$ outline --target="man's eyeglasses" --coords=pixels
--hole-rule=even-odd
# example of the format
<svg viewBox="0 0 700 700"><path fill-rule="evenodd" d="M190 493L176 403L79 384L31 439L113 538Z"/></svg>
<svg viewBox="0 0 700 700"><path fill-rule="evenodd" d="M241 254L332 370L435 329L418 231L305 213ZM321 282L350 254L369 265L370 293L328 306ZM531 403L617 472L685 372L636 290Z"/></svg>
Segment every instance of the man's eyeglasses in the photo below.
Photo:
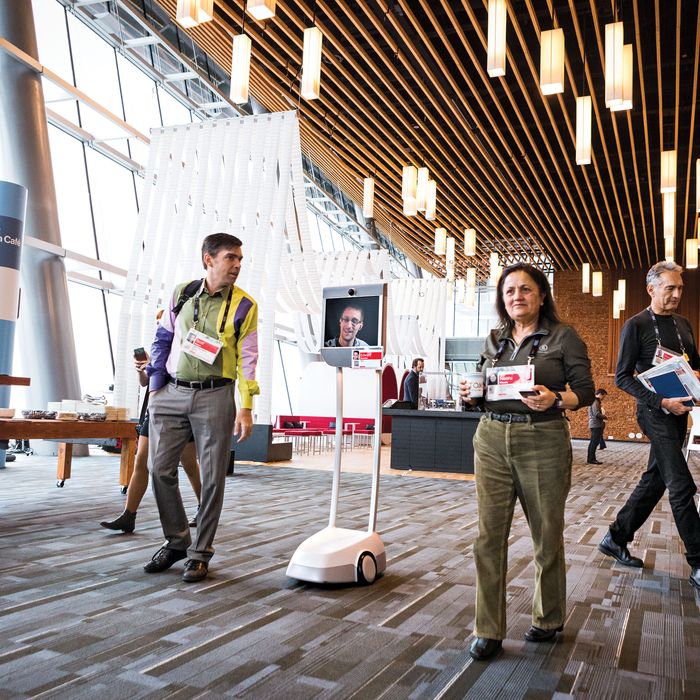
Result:
<svg viewBox="0 0 700 700"><path fill-rule="evenodd" d="M362 323L361 319L355 318L351 318L346 316L342 316L341 318L341 322L346 324L348 323L352 324L353 327L355 327L361 323Z"/></svg>

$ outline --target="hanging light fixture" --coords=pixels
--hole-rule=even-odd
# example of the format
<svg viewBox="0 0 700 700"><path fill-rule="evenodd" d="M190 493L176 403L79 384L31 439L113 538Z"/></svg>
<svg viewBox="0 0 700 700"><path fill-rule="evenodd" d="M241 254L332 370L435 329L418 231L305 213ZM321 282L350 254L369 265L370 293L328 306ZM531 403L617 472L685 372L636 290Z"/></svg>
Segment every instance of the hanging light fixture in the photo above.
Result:
<svg viewBox="0 0 700 700"><path fill-rule="evenodd" d="M247 5L247 11L255 20L260 21L269 19L275 16L276 4L276 0L248 0Z"/></svg>
<svg viewBox="0 0 700 700"><path fill-rule="evenodd" d="M625 310L626 306L626 279L618 279L618 303L620 310Z"/></svg>
<svg viewBox="0 0 700 700"><path fill-rule="evenodd" d="M249 84L251 49L251 39L245 34L241 34L233 37L231 78L230 89L230 100L236 104L243 104L248 102L249 98Z"/></svg>
<svg viewBox="0 0 700 700"><path fill-rule="evenodd" d="M586 165L591 163L591 135L592 113L592 101L591 96L581 96L576 99L576 163L580 165Z"/></svg>
<svg viewBox="0 0 700 700"><path fill-rule="evenodd" d="M466 281L466 296L465 301L466 305L472 307L475 305L476 297L476 268L467 268Z"/></svg>
<svg viewBox="0 0 700 700"><path fill-rule="evenodd" d="M582 293L590 293L590 284L591 274L590 263L583 263L582 268Z"/></svg>
<svg viewBox="0 0 700 700"><path fill-rule="evenodd" d="M597 297L602 296L603 292L603 284L602 271L592 271L592 296Z"/></svg>
<svg viewBox="0 0 700 700"><path fill-rule="evenodd" d="M323 36L320 30L315 25L304 30L303 54L301 88L301 96L308 100L317 99L320 95L321 58L322 54L322 44Z"/></svg>
<svg viewBox="0 0 700 700"><path fill-rule="evenodd" d="M198 0L199 4L198 11L198 19L199 23L202 23L213 20L213 12L214 0Z"/></svg>
<svg viewBox="0 0 700 700"><path fill-rule="evenodd" d="M624 68L623 58L624 48L624 26L622 22L616 22L605 25L605 103L607 108L620 104L623 100Z"/></svg>
<svg viewBox="0 0 700 700"><path fill-rule="evenodd" d="M660 193L674 193L676 190L676 172L677 154L676 150L661 151L661 178Z"/></svg>
<svg viewBox="0 0 700 700"><path fill-rule="evenodd" d="M633 106L632 102L633 94L633 74L634 56L632 44L626 44L623 48L623 97L620 103L609 106L611 111L631 110Z"/></svg>
<svg viewBox="0 0 700 700"><path fill-rule="evenodd" d="M426 220L431 221L436 219L436 194L437 192L435 180L428 180L426 202L425 216Z"/></svg>
<svg viewBox="0 0 700 700"><path fill-rule="evenodd" d="M466 283L464 278L460 278L456 280L456 292L457 302L463 304L465 303L466 295Z"/></svg>
<svg viewBox="0 0 700 700"><path fill-rule="evenodd" d="M686 261L685 265L687 269L694 269L698 267L698 239L692 238L686 240Z"/></svg>
<svg viewBox="0 0 700 700"><path fill-rule="evenodd" d="M445 255L446 251L446 245L447 233L445 228L436 228L434 235L434 250L435 254L440 256Z"/></svg>
<svg viewBox="0 0 700 700"><path fill-rule="evenodd" d="M454 281L455 275L455 238L452 236L446 238L446 277L448 281Z"/></svg>
<svg viewBox="0 0 700 700"><path fill-rule="evenodd" d="M417 187L417 168L412 165L403 166L402 181L402 200L411 197L415 199Z"/></svg>
<svg viewBox="0 0 700 700"><path fill-rule="evenodd" d="M416 203L418 211L425 211L427 203L427 192L429 177L429 169L426 167L420 167L417 172L417 180Z"/></svg>
<svg viewBox="0 0 700 700"><path fill-rule="evenodd" d="M612 316L615 320L620 318L619 293L619 290L613 290L612 307Z"/></svg>
<svg viewBox="0 0 700 700"><path fill-rule="evenodd" d="M545 95L564 93L564 64L565 58L563 29L557 28L550 30L542 31L541 36L540 79L541 92Z"/></svg>
<svg viewBox="0 0 700 700"><path fill-rule="evenodd" d="M406 216L416 216L417 214L416 201L415 197L408 197L403 200L404 205L403 208L403 214Z"/></svg>
<svg viewBox="0 0 700 700"><path fill-rule="evenodd" d="M373 178L369 177L364 179L363 194L363 215L366 219L370 218L374 218L374 187L375 183Z"/></svg>
<svg viewBox="0 0 700 700"><path fill-rule="evenodd" d="M490 77L504 76L506 72L506 29L507 15L506 0L489 0L488 5L487 61L487 72Z"/></svg>
<svg viewBox="0 0 700 700"><path fill-rule="evenodd" d="M665 249L665 259L668 263L674 261L675 253L675 248L674 237L664 237Z"/></svg>
<svg viewBox="0 0 700 700"><path fill-rule="evenodd" d="M198 0L177 0L176 17L176 22L186 29L193 28L199 24L199 5Z"/></svg>
<svg viewBox="0 0 700 700"><path fill-rule="evenodd" d="M662 207L663 215L663 232L664 238L673 238L675 234L675 206L676 196L675 192L668 192L661 195L663 203Z"/></svg>
<svg viewBox="0 0 700 700"><path fill-rule="evenodd" d="M464 230L464 236L465 256L472 256L476 255L476 230L473 228L469 228Z"/></svg>
<svg viewBox="0 0 700 700"><path fill-rule="evenodd" d="M499 264L499 257L497 252L491 252L489 260L490 275L490 280L495 284L500 277L501 268Z"/></svg>

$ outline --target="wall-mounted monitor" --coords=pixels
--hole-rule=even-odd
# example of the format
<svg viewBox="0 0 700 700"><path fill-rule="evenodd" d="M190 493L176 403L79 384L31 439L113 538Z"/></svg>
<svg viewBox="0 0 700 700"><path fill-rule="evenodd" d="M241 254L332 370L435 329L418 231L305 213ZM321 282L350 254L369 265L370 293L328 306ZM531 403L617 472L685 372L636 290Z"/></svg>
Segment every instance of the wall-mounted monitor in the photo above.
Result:
<svg viewBox="0 0 700 700"><path fill-rule="evenodd" d="M319 352L328 364L338 367L353 367L353 351L384 347L386 334L386 283L324 288L322 316L323 322L323 345Z"/></svg>

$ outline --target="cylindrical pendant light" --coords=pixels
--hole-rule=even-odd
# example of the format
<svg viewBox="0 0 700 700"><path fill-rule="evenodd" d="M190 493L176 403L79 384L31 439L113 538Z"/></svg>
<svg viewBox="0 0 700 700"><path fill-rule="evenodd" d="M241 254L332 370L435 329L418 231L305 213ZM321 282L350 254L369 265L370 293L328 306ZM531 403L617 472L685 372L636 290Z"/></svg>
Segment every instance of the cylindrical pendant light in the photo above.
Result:
<svg viewBox="0 0 700 700"><path fill-rule="evenodd" d="M452 235L446 238L446 263L454 265L455 261L455 239Z"/></svg>
<svg viewBox="0 0 700 700"><path fill-rule="evenodd" d="M576 163L580 165L590 164L591 160L591 135L592 113L592 101L591 96L583 96L576 98Z"/></svg>
<svg viewBox="0 0 700 700"><path fill-rule="evenodd" d="M446 251L446 246L447 232L445 228L436 228L434 235L434 250L435 254L440 256L445 255Z"/></svg>
<svg viewBox="0 0 700 700"><path fill-rule="evenodd" d="M592 271L592 296L597 297L602 296L603 292L603 282L602 271Z"/></svg>
<svg viewBox="0 0 700 700"><path fill-rule="evenodd" d="M612 316L615 320L620 318L619 293L619 290L613 290L612 307Z"/></svg>
<svg viewBox="0 0 700 700"><path fill-rule="evenodd" d="M590 293L590 286L591 272L590 263L583 263L582 268L582 293Z"/></svg>
<svg viewBox="0 0 700 700"><path fill-rule="evenodd" d="M403 214L406 216L416 216L417 214L416 201L415 197L408 197L403 200Z"/></svg>
<svg viewBox="0 0 700 700"><path fill-rule="evenodd" d="M621 103L623 99L624 69L623 55L624 51L624 26L622 22L616 22L605 25L605 103L607 108Z"/></svg>
<svg viewBox="0 0 700 700"><path fill-rule="evenodd" d="M618 303L620 310L625 310L626 304L626 279L618 279Z"/></svg>
<svg viewBox="0 0 700 700"><path fill-rule="evenodd" d="M490 77L496 77L505 75L506 71L506 35L507 13L506 0L489 0L488 5L487 59L487 72Z"/></svg>
<svg viewBox="0 0 700 700"><path fill-rule="evenodd" d="M464 304L466 296L466 284L464 278L460 278L456 280L455 290L458 303Z"/></svg>
<svg viewBox="0 0 700 700"><path fill-rule="evenodd" d="M417 183L416 204L418 211L425 211L427 203L427 192L429 177L429 169L426 167L418 168L417 179Z"/></svg>
<svg viewBox="0 0 700 700"><path fill-rule="evenodd" d="M675 210L676 196L675 192L662 193L663 231L664 238L673 238L675 234Z"/></svg>
<svg viewBox="0 0 700 700"><path fill-rule="evenodd" d="M428 180L427 191L425 215L426 220L433 221L436 217L436 194L437 192L435 180Z"/></svg>
<svg viewBox="0 0 700 700"><path fill-rule="evenodd" d="M634 56L632 44L626 44L623 48L623 98L620 103L614 104L609 107L611 111L631 110L633 106L633 74Z"/></svg>
<svg viewBox="0 0 700 700"><path fill-rule="evenodd" d="M318 27L314 26L304 30L303 54L301 88L301 96L305 99L310 100L318 98L320 94L321 61L322 53L322 44L323 36Z"/></svg>
<svg viewBox="0 0 700 700"><path fill-rule="evenodd" d="M665 259L668 263L674 261L675 253L675 238L671 237L664 238L665 250Z"/></svg>
<svg viewBox="0 0 700 700"><path fill-rule="evenodd" d="M251 40L246 34L241 34L233 37L231 78L230 89L230 99L236 104L243 104L248 102L249 98L249 82L251 50Z"/></svg>
<svg viewBox="0 0 700 700"><path fill-rule="evenodd" d="M466 305L473 307L475 305L476 295L476 268L467 268L466 281L466 296L465 301Z"/></svg>
<svg viewBox="0 0 700 700"><path fill-rule="evenodd" d="M214 0L199 0L198 13L198 21L202 23L213 20L213 12Z"/></svg>
<svg viewBox="0 0 700 700"><path fill-rule="evenodd" d="M661 152L661 176L660 193L674 193L676 190L676 173L677 153L675 149Z"/></svg>
<svg viewBox="0 0 700 700"><path fill-rule="evenodd" d="M541 92L545 95L550 95L564 92L565 59L564 38L563 28L542 31L541 36L540 79Z"/></svg>
<svg viewBox="0 0 700 700"><path fill-rule="evenodd" d="M199 7L198 0L177 0L176 17L176 21L184 28L188 29L197 26L199 23Z"/></svg>
<svg viewBox="0 0 700 700"><path fill-rule="evenodd" d="M417 168L412 165L403 166L402 183L402 200L411 197L415 199L417 187Z"/></svg>
<svg viewBox="0 0 700 700"><path fill-rule="evenodd" d="M694 269L698 267L698 239L693 238L686 240L686 258L685 267L689 269Z"/></svg>
<svg viewBox="0 0 700 700"><path fill-rule="evenodd" d="M499 256L497 252L492 252L489 259L490 279L493 283L496 283L500 277L500 273Z"/></svg>
<svg viewBox="0 0 700 700"><path fill-rule="evenodd" d="M469 228L464 230L464 236L465 256L472 256L476 255L476 230L473 228Z"/></svg>
<svg viewBox="0 0 700 700"><path fill-rule="evenodd" d="M275 16L276 4L276 0L248 0L247 5L247 10L248 14L258 21L261 21L269 19Z"/></svg>
<svg viewBox="0 0 700 700"><path fill-rule="evenodd" d="M373 178L369 177L364 179L363 194L363 216L366 218L374 218L374 187L375 183Z"/></svg>

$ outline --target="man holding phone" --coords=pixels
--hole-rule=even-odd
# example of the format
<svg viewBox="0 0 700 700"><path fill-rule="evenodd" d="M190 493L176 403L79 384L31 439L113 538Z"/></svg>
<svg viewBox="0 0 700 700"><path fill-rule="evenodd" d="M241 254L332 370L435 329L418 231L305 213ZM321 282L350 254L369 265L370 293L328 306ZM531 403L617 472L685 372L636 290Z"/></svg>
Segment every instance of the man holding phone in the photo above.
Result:
<svg viewBox="0 0 700 700"><path fill-rule="evenodd" d="M236 285L243 258L241 240L229 234L217 233L204 238L201 259L207 275L200 283L184 283L177 286L157 329L147 370L150 390L150 429L149 462L154 492L166 541L144 568L147 573L160 573L179 560L187 558L182 580L190 582L203 580L208 574L208 564L214 552L213 543L222 507L232 432L240 443L251 434L253 396L260 393L255 377L258 354L257 337L257 303ZM194 436L201 469L202 495L194 541L191 536L178 485L177 474L179 456L191 432ZM237 412L234 399L234 384L237 379L242 406Z"/></svg>

